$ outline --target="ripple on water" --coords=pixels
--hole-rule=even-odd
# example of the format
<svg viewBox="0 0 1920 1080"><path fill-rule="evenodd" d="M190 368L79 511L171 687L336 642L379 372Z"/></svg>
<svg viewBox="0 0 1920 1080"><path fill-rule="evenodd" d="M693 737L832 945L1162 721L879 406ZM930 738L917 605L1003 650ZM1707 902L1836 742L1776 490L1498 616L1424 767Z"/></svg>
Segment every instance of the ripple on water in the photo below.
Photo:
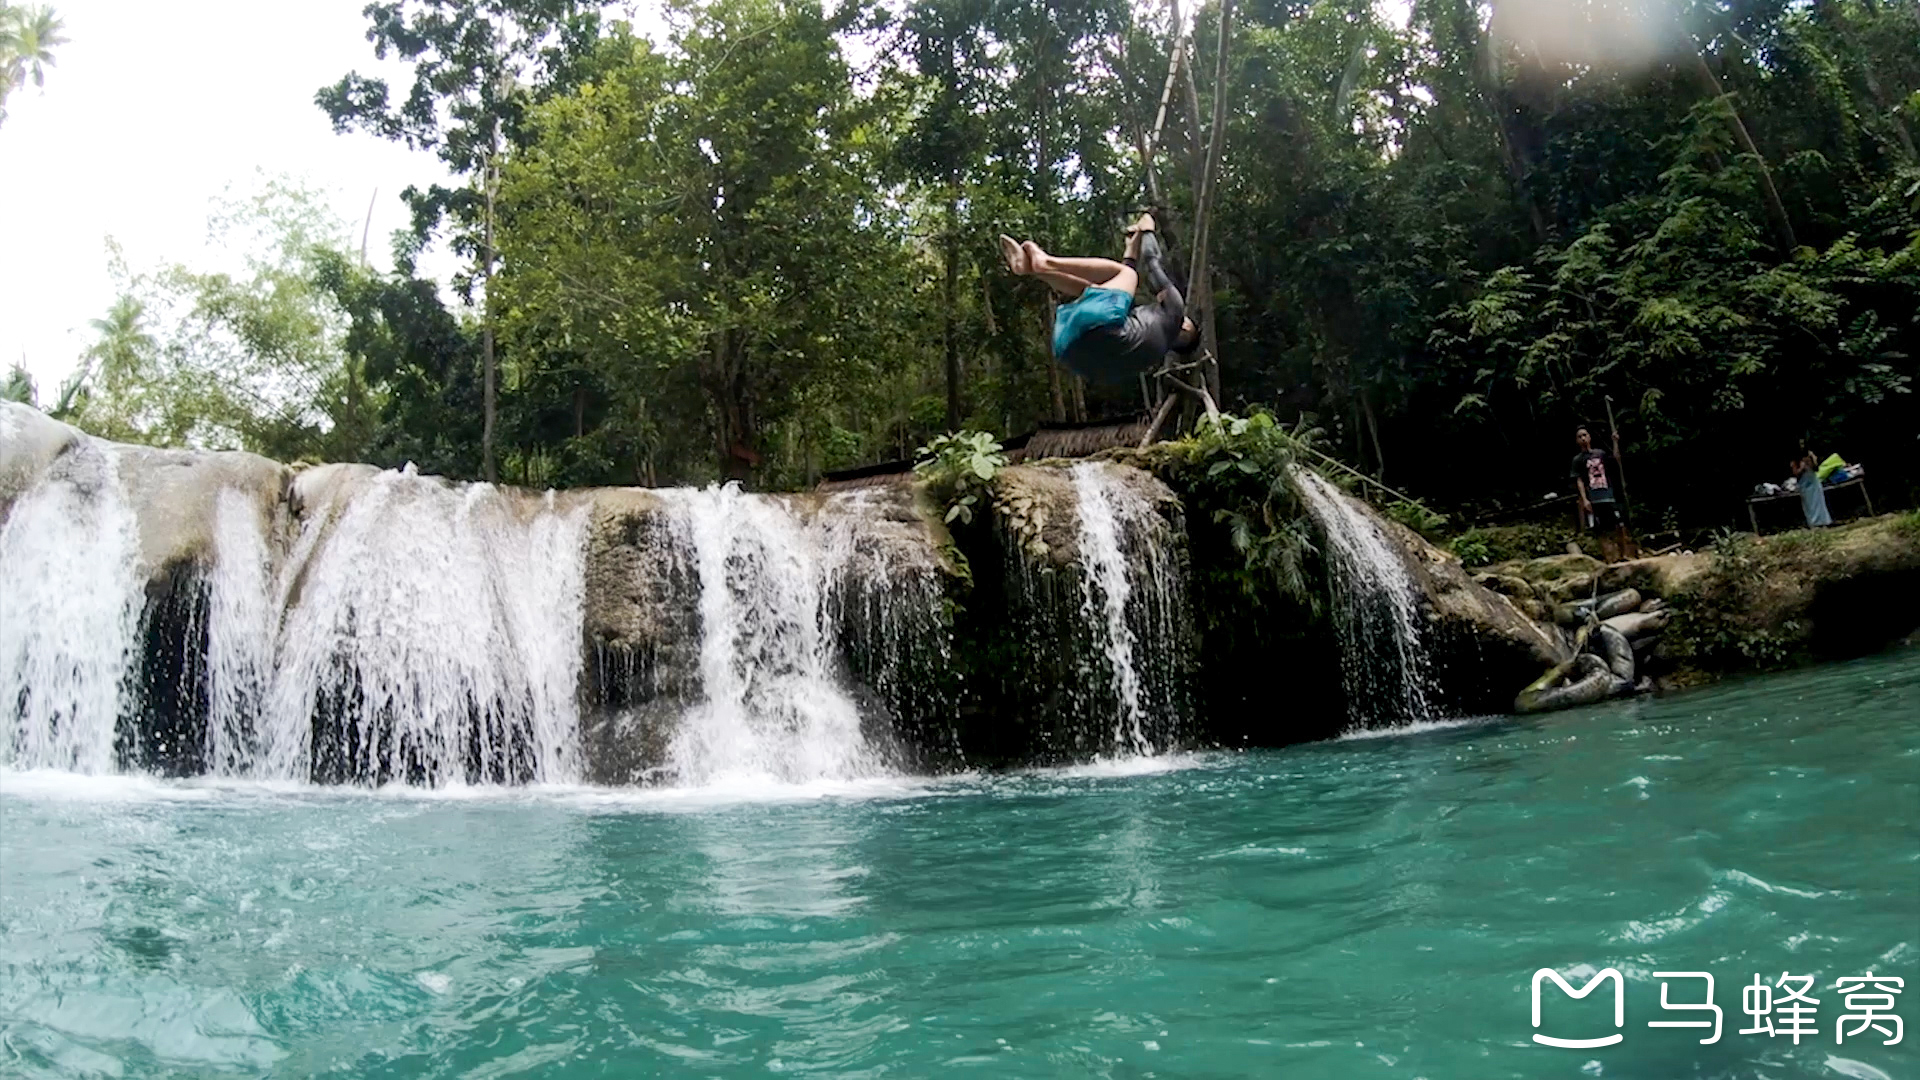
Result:
<svg viewBox="0 0 1920 1080"><path fill-rule="evenodd" d="M956 1061L993 1076L1280 1075L1312 1079L1542 1076L1528 1018L1528 976L1543 965L1573 977L1612 965L1628 977L1630 1026L1643 1023L1661 970L1711 970L1729 988L1759 971L1893 972L1916 961L1913 837L1920 681L1894 657L1634 704L1265 752L1200 754L1062 769L812 786L629 792L586 788L343 790L0 772L0 1029L0 1072L60 1076L532 1076L942 1075ZM1597 1055L1607 1075L1891 1078L1911 1072L1905 1049L1728 1038L1715 1047L1637 1026L1624 1045Z"/></svg>

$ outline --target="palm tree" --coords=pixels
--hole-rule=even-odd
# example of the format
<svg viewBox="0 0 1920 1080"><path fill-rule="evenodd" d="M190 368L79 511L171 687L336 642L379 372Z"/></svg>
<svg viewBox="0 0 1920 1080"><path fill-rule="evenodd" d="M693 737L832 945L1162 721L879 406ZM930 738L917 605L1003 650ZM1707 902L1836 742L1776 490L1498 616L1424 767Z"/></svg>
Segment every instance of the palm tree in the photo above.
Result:
<svg viewBox="0 0 1920 1080"><path fill-rule="evenodd" d="M132 295L121 295L103 318L88 321L98 337L83 355L79 368L61 384L59 398L50 413L57 418L71 422L90 420L108 437L128 438L134 431L134 420L143 407L156 342L145 326L145 305Z"/></svg>
<svg viewBox="0 0 1920 1080"><path fill-rule="evenodd" d="M22 88L30 78L36 88L44 87L45 69L55 65L53 48L67 43L63 21L50 6L28 7L11 5L0 0L0 122L4 122L6 97L14 90Z"/></svg>
<svg viewBox="0 0 1920 1080"><path fill-rule="evenodd" d="M37 394L34 381L30 373L21 362L15 362L0 385L0 400L14 401L32 406L37 404Z"/></svg>

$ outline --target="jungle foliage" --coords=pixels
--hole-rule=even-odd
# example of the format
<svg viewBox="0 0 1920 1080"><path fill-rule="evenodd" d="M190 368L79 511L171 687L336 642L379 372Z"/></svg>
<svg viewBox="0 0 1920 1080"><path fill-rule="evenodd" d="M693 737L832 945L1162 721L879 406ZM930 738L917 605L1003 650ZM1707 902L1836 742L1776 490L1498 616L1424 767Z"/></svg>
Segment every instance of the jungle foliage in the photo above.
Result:
<svg viewBox="0 0 1920 1080"><path fill-rule="evenodd" d="M1127 212L1145 198L1138 148L1156 113L1173 39L1164 9L1111 0L1062 5L1039 0L668 0L666 39L654 43L570 0L388 0L367 7L375 49L411 62L418 80L397 103L384 83L350 75L318 96L335 122L437 152L466 186L409 195L419 213L404 249L441 234L473 258L472 310L449 309L429 282L370 274L330 239L226 281L173 278L193 329L142 345L152 313L120 308L103 323L81 415L128 435L482 473L483 358L497 348L499 476L524 484L673 483L736 477L760 487L805 486L830 469L905 457L945 430L1018 434L1037 422L1136 413L1138 389L1086 387L1049 362L1047 296L1000 269L992 238L1004 230L1064 253L1114 253ZM1223 86L1224 155L1209 247L1226 409L1322 429L1325 448L1466 526L1480 509L1564 492L1574 424L1619 423L1631 509L1650 520L1736 521L1740 497L1804 443L1869 463L1877 501L1911 505L1920 476L1914 357L1920 348L1920 6L1883 0L1678 0L1641 28L1649 47L1631 59L1555 51L1509 29L1526 0L1255 0L1238 4ZM1218 7L1194 11L1198 96L1176 93L1158 158L1163 222L1180 264L1213 88ZM189 419L140 388L162 384L119 359L145 350L213 406ZM1570 26L1640 7L1581 2L1549 5ZM244 378L193 382L233 365Z"/></svg>

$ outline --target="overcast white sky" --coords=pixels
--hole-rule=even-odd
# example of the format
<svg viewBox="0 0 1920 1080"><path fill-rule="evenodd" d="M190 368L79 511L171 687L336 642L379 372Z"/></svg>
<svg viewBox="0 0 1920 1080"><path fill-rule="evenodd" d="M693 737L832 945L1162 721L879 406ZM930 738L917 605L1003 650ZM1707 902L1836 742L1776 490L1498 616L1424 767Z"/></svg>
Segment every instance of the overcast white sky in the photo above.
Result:
<svg viewBox="0 0 1920 1080"><path fill-rule="evenodd" d="M0 365L25 360L47 398L91 338L86 328L114 299L104 245L108 235L119 240L136 270L167 261L212 268L231 264L224 254L205 249L206 217L214 199L232 185L240 193L256 183L257 172L298 176L328 191L338 215L359 224L377 187L370 255L387 265L387 235L407 222L399 191L444 177L435 158L363 134L337 135L311 99L318 88L356 67L371 74L376 66L359 11L365 0L196 0L161 4L147 0L66 0L55 4L71 41L58 49L44 93L28 87L9 98L9 117L0 130L0 209L7 223L0 265Z"/></svg>
<svg viewBox="0 0 1920 1080"><path fill-rule="evenodd" d="M44 92L28 87L12 95L0 134L0 210L6 225L0 244L0 369L24 359L47 399L92 338L86 324L113 301L104 239L117 238L136 270L171 261L214 270L235 264L229 253L206 249L206 220L213 201L231 186L240 194L253 187L259 174L297 176L328 192L337 215L359 227L376 188L369 256L382 267L390 264L388 236L408 222L400 190L445 178L435 157L363 134L336 135L312 100L315 91L353 69L387 76L405 89L405 68L375 62L358 0L53 0L71 41L58 49ZM452 265L445 257L427 260L422 269L444 273Z"/></svg>
<svg viewBox="0 0 1920 1080"><path fill-rule="evenodd" d="M297 177L326 191L338 216L359 228L375 190L369 254L378 266L389 265L389 236L408 222L400 190L446 178L436 158L362 133L336 135L312 97L349 70L385 75L404 93L406 68L375 61L358 0L54 0L70 41L58 49L43 92L29 86L9 98L9 117L0 129L0 331L0 368L23 360L48 399L92 339L87 320L101 316L114 298L104 241L116 238L136 271L175 261L200 269L238 268L233 254L207 247L207 213L223 193L245 194L265 175ZM624 17L658 36L662 23L652 0L609 2L609 16ZM422 269L444 279L453 262L430 254Z"/></svg>

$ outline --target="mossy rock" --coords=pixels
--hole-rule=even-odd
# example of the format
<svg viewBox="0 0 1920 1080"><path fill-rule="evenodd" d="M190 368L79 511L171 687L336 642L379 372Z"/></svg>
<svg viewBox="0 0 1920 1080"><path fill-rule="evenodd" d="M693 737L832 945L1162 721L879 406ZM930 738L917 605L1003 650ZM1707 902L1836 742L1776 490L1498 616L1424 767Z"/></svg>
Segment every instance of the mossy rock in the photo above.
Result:
<svg viewBox="0 0 1920 1080"><path fill-rule="evenodd" d="M1920 532L1911 513L1862 520L1813 533L1803 530L1762 538L1732 536L1709 551L1658 565L1656 589L1663 588L1676 609L1674 652L1687 666L1705 672L1779 668L1814 660L1842 659L1878 650L1920 629Z"/></svg>

